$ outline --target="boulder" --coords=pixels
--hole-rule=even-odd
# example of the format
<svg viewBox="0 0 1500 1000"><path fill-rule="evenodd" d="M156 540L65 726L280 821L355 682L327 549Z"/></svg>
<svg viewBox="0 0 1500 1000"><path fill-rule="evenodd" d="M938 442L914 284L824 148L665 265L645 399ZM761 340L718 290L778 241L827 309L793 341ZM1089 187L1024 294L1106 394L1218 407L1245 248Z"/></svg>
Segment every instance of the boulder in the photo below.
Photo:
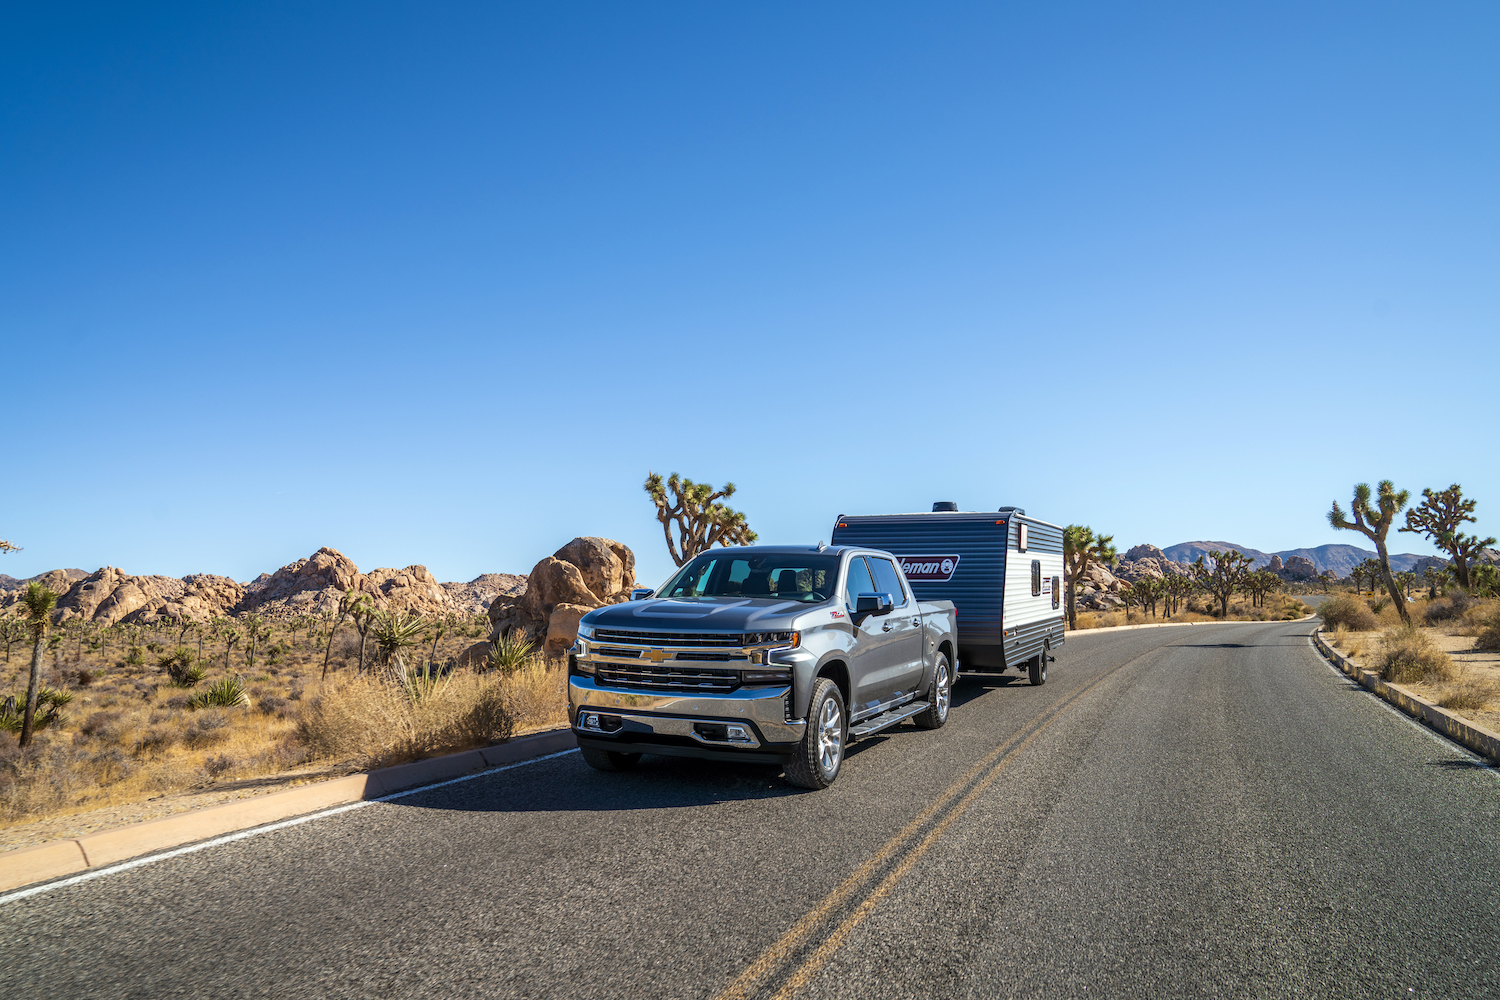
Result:
<svg viewBox="0 0 1500 1000"><path fill-rule="evenodd" d="M576 640L580 619L594 608L588 606L572 604L559 604L553 610L549 619L544 651L546 657L550 659L562 657Z"/></svg>
<svg viewBox="0 0 1500 1000"><path fill-rule="evenodd" d="M603 603L617 603L627 597L634 584L634 555L623 543L597 537L580 537L572 540L554 553L554 557L578 567L586 587Z"/></svg>
<svg viewBox="0 0 1500 1000"><path fill-rule="evenodd" d="M1284 564L1282 558L1277 554L1273 554L1266 568L1280 575L1284 570Z"/></svg>
<svg viewBox="0 0 1500 1000"><path fill-rule="evenodd" d="M1286 560L1281 570L1281 575L1288 580L1315 580L1319 575L1315 564L1307 556L1293 555Z"/></svg>
<svg viewBox="0 0 1500 1000"><path fill-rule="evenodd" d="M1171 562L1170 558L1158 547L1148 544L1141 544L1133 547L1126 552L1123 558L1126 561L1133 561L1150 558L1165 562Z"/></svg>

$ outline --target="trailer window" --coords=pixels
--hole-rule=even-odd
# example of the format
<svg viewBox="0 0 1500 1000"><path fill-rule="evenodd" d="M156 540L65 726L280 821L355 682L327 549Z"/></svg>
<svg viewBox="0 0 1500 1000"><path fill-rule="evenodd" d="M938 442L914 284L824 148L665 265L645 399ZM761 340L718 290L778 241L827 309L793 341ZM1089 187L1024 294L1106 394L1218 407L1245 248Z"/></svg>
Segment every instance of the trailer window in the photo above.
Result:
<svg viewBox="0 0 1500 1000"><path fill-rule="evenodd" d="M1052 609L1058 609L1060 605L1061 581L1059 577L1053 576L1051 579L1051 585Z"/></svg>
<svg viewBox="0 0 1500 1000"><path fill-rule="evenodd" d="M1042 579L1041 564L1039 560L1031 560L1031 590L1032 596L1040 596L1042 592Z"/></svg>
<svg viewBox="0 0 1500 1000"><path fill-rule="evenodd" d="M1023 523L1018 526L1018 551L1025 552L1028 550L1029 536L1028 525Z"/></svg>

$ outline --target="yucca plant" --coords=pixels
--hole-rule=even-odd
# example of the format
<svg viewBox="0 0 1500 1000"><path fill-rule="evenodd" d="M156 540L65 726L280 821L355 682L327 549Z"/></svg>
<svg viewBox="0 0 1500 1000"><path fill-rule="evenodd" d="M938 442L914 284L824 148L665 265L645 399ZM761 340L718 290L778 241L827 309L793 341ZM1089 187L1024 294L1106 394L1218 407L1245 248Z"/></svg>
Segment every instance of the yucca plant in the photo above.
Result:
<svg viewBox="0 0 1500 1000"><path fill-rule="evenodd" d="M420 641L427 628L427 622L417 613L377 611L374 616L371 632L380 653L381 662L389 668L396 679L404 679L408 673L402 651L413 647Z"/></svg>
<svg viewBox="0 0 1500 1000"><path fill-rule="evenodd" d="M527 662L535 648L535 641L528 632L518 628L513 628L506 633L491 640L488 661L489 668L505 674L512 673Z"/></svg>
<svg viewBox="0 0 1500 1000"><path fill-rule="evenodd" d="M174 685L181 687L192 687L205 678L206 672L204 668L194 663L192 652L187 646L180 646L157 659L157 666L166 672Z"/></svg>
<svg viewBox="0 0 1500 1000"><path fill-rule="evenodd" d="M452 674L435 669L429 661L425 666L407 673L404 679L404 687L410 700L415 703L426 700L443 693L451 682Z"/></svg>
<svg viewBox="0 0 1500 1000"><path fill-rule="evenodd" d="M18 729L20 746L24 747L30 743L34 731L39 697L41 669L49 630L58 595L33 580L21 595L20 602L33 645L26 700L21 713L21 723Z"/></svg>
<svg viewBox="0 0 1500 1000"><path fill-rule="evenodd" d="M33 732L53 726L60 726L66 723L66 717L60 710L73 699L72 693L44 687L37 694L36 709L33 716L31 728ZM19 733L24 730L24 712L14 696L8 696L0 706L0 731Z"/></svg>
<svg viewBox="0 0 1500 1000"><path fill-rule="evenodd" d="M249 704L243 680L237 676L227 675L193 697L190 703L193 708L222 707L235 707Z"/></svg>

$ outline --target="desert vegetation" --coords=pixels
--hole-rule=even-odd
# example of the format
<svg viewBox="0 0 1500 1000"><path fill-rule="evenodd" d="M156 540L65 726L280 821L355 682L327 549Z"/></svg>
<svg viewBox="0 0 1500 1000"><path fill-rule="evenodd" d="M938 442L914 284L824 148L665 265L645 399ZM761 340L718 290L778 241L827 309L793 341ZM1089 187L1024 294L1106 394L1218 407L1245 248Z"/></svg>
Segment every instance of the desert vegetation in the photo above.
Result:
<svg viewBox="0 0 1500 1000"><path fill-rule="evenodd" d="M304 772L335 773L391 764L498 742L515 733L565 722L564 669L541 659L526 636L511 635L482 655L461 656L490 631L485 615L427 616L383 610L353 594L337 612L281 619L247 616L200 621L173 620L105 626L74 619L56 624L48 607L39 630L35 616L0 618L0 729L16 735L0 741L0 824L11 825L37 817L130 803L221 783Z"/></svg>

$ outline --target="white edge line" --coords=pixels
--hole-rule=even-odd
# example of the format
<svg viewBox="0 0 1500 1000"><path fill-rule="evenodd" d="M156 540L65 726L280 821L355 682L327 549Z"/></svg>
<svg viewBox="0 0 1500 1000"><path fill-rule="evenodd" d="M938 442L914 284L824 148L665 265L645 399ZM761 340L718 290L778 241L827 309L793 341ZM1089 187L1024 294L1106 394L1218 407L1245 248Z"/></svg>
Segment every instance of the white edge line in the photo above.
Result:
<svg viewBox="0 0 1500 1000"><path fill-rule="evenodd" d="M372 799L355 802L225 835L205 841L134 859L111 866L17 891L0 897L0 905L172 858L351 811L382 802L386 802L549 760L577 752L577 748L561 751L481 771L436 783L399 791Z"/></svg>
<svg viewBox="0 0 1500 1000"><path fill-rule="evenodd" d="M1500 781L1500 771L1486 759L1459 743L1446 737L1414 719L1355 679L1346 674L1332 661L1325 656L1309 634L1309 644L1319 660L1340 678L1366 694L1379 706L1444 748L1469 758L1480 766L1479 770L1486 771Z"/></svg>

